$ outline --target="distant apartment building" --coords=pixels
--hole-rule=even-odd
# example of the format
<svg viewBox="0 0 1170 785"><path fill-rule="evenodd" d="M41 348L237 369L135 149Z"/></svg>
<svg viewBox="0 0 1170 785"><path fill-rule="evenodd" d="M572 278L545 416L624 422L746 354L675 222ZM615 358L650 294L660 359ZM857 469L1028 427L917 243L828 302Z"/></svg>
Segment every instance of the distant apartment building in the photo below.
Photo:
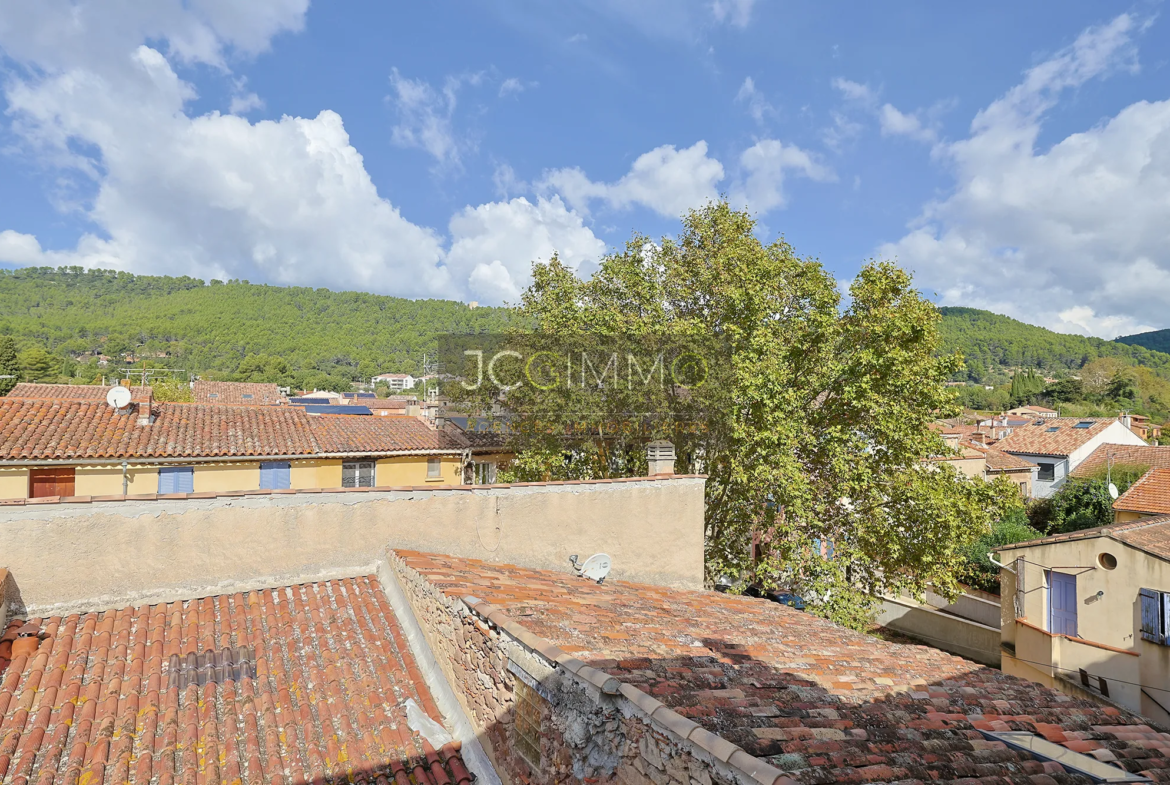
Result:
<svg viewBox="0 0 1170 785"><path fill-rule="evenodd" d="M390 389L399 391L413 388L419 379L409 374L397 373L387 373L376 376L371 379L371 384L376 385L379 383L384 383L388 385Z"/></svg>

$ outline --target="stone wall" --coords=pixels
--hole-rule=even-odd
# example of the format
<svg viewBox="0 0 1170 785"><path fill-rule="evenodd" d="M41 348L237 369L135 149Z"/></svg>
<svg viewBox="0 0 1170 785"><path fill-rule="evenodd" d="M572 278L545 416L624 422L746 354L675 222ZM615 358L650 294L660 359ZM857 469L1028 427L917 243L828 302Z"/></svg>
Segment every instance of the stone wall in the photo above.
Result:
<svg viewBox="0 0 1170 785"><path fill-rule="evenodd" d="M640 785L785 785L793 782L775 768L681 716L643 692L585 664L515 623L500 611L475 598L454 599L441 593L390 551L387 561L413 610L446 677L456 693L503 782L513 785L552 785L562 783ZM540 697L539 767L524 758L517 746L517 695L521 682Z"/></svg>

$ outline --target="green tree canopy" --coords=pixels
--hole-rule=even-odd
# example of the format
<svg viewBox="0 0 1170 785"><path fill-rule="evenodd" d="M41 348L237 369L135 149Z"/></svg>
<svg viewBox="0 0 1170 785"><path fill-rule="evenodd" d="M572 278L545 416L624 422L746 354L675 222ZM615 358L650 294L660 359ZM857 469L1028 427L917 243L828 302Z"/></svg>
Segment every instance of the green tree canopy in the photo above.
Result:
<svg viewBox="0 0 1170 785"><path fill-rule="evenodd" d="M1019 497L1009 485L968 479L944 463L927 461L946 448L929 424L957 412L956 400L944 381L962 365L956 354L939 355L938 311L914 290L909 274L888 262L866 264L850 287L850 304L843 310L834 278L815 260L800 257L787 242L760 243L751 218L721 202L686 215L682 235L655 244L636 234L622 251L606 256L594 278L583 282L557 260L534 266L533 283L523 295L518 321L546 335L635 335L650 338L714 338L727 350L721 377L677 396L669 386L645 406L671 405L678 418L652 419L654 431L639 436L672 435L688 468L707 472L706 538L709 578L744 576L765 589L786 588L804 593L822 613L856 626L863 624L871 592L921 589L928 583L953 594L966 548ZM612 384L578 392L574 400L524 387L507 392L506 403L519 416L520 472L533 477L596 476L633 469L640 450L615 461L613 445L636 444L638 437L592 431L587 436L525 426L541 419L583 417L582 405L606 412L631 411L625 393ZM680 419L703 423L696 434L677 429ZM760 542L758 560L752 559L752 540Z"/></svg>
<svg viewBox="0 0 1170 785"><path fill-rule="evenodd" d="M9 377L0 379L0 395L6 395L19 382L22 373L15 342L10 336L0 336L0 377Z"/></svg>

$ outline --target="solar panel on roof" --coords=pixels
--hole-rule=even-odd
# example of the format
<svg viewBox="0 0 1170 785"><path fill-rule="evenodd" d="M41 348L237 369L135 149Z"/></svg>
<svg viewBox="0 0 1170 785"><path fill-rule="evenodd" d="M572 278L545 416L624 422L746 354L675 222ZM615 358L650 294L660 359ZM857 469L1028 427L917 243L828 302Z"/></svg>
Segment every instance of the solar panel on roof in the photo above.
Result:
<svg viewBox="0 0 1170 785"><path fill-rule="evenodd" d="M341 405L309 404L304 407L306 412L310 414L328 414L351 415L373 415L369 407L357 405Z"/></svg>

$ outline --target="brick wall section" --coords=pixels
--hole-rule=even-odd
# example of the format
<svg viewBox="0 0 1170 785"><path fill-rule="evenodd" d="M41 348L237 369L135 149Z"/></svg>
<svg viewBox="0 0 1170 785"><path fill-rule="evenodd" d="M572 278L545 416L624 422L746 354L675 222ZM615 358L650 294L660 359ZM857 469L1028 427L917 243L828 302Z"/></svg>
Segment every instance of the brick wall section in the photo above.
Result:
<svg viewBox="0 0 1170 785"><path fill-rule="evenodd" d="M496 608L471 596L459 599L443 594L390 550L386 557L419 621L439 663L456 692L502 779L515 784L550 785L563 782L624 785L796 785L784 773L684 718L645 693L583 663L547 641L526 630ZM523 679L545 699L542 715L540 770L536 770L517 753L514 741L516 680Z"/></svg>

